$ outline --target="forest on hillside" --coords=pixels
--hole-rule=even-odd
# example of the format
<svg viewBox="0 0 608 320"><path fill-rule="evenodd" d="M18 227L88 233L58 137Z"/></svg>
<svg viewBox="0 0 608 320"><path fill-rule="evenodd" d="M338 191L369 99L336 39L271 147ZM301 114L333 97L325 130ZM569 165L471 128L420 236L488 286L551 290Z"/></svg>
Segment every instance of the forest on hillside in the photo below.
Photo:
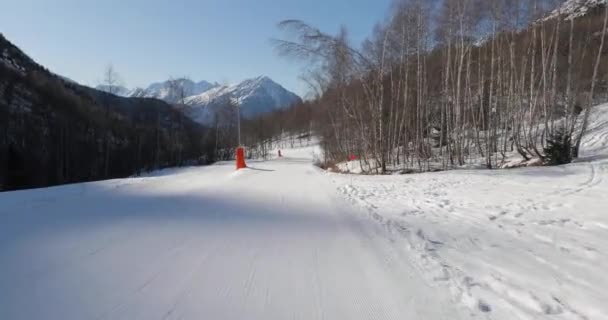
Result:
<svg viewBox="0 0 608 320"><path fill-rule="evenodd" d="M215 132L202 127L183 115L178 108L156 99L134 98L123 98L80 85L55 75L36 63L0 34L0 131L0 191L46 186L123 177L161 168L187 164L206 163L214 160ZM111 70L104 77L104 82L113 83L116 73Z"/></svg>
<svg viewBox="0 0 608 320"><path fill-rule="evenodd" d="M577 156L581 138L588 123L588 108L605 99L608 64L602 63L607 54L605 43L608 12L604 5L595 5L586 15L571 17L562 11L564 1L548 0L398 0L393 5L387 19L377 24L369 38L360 46L351 45L346 27L333 36L299 20L285 20L278 26L286 32L286 38L274 40L277 50L287 57L305 61L309 70L303 76L316 94L313 99L292 110L303 115L295 121L296 131L309 126L320 136L327 164L342 162L355 154L372 172L383 173L395 168L422 171L447 169L480 161L488 168L500 167L513 154L527 161L539 160L547 164L567 163Z"/></svg>

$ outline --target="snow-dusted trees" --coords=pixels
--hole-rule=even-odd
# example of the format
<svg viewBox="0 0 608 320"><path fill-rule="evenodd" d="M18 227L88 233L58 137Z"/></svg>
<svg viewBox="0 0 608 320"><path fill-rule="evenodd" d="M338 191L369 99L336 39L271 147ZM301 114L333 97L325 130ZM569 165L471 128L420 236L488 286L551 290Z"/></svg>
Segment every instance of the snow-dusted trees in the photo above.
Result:
<svg viewBox="0 0 608 320"><path fill-rule="evenodd" d="M358 155L364 166L383 173L390 168L411 168L421 170L445 169L473 162L492 168L503 165L510 155L519 154L524 160L545 159L546 142L556 132L565 132L569 136L580 137L586 126L584 117L579 117L581 100L591 105L593 99L584 99L595 92L601 79L605 78L600 58L604 56L604 7L597 8L584 18L570 19L561 12L562 1L554 0L398 0L392 7L390 18L376 27L371 36L359 49L350 45L345 28L336 35L329 35L300 21L284 21L279 26L295 35L294 40L279 40L275 42L280 53L299 58L304 58L311 63L313 87L322 91L315 103L324 116L315 120L315 128L323 139L322 143L330 161L344 161L350 153Z"/></svg>

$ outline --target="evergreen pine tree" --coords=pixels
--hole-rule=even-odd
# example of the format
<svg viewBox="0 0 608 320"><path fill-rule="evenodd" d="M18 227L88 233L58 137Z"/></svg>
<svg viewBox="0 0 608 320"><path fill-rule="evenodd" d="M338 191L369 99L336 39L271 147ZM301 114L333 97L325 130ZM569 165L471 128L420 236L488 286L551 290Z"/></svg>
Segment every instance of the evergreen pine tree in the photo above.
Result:
<svg viewBox="0 0 608 320"><path fill-rule="evenodd" d="M572 162L572 138L570 133L562 127L559 127L547 140L547 145L544 149L546 163L550 165L560 165L570 163Z"/></svg>

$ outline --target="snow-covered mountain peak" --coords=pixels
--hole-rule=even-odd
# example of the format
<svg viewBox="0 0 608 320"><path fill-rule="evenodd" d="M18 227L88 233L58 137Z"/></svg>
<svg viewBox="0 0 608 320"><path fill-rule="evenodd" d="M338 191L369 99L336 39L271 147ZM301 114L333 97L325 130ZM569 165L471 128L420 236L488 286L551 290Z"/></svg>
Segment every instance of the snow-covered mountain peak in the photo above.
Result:
<svg viewBox="0 0 608 320"><path fill-rule="evenodd" d="M260 86L271 85L276 85L276 84L273 80L266 76L262 75L254 78L244 80L241 84L242 85Z"/></svg>
<svg viewBox="0 0 608 320"><path fill-rule="evenodd" d="M145 91L145 97L150 97L160 99L172 103L177 102L178 98L171 88L172 84L172 80L166 80L168 81L152 83ZM187 97L190 96L201 94L209 90L219 86L217 83L213 83L206 81L195 82L189 79L183 78L174 80L179 86L183 88Z"/></svg>
<svg viewBox="0 0 608 320"><path fill-rule="evenodd" d="M283 87L267 76L264 75L247 79L235 84L220 85L216 82L201 81L195 82L189 79L176 79L177 83L185 92L184 104L189 106L187 113L194 120L201 123L209 123L218 112L222 111L230 100L241 108L241 113L244 117L251 118L258 115L289 107L295 103L300 102L301 98ZM181 102L181 96L174 90L172 80L161 82L156 82L149 85L146 89L140 88L130 89L123 87L108 88L102 84L96 88L103 91L111 92L118 96L144 98L155 98L171 103Z"/></svg>
<svg viewBox="0 0 608 320"><path fill-rule="evenodd" d="M207 122L212 119L214 114L226 105L227 100L232 100L241 108L243 117L254 117L260 114L271 112L279 109L286 108L300 101L300 97L286 89L266 76L258 76L258 77L247 79L237 84L220 86L207 91L199 95L193 96L186 99L186 104L192 107L191 113L191 117L197 121L203 123Z"/></svg>

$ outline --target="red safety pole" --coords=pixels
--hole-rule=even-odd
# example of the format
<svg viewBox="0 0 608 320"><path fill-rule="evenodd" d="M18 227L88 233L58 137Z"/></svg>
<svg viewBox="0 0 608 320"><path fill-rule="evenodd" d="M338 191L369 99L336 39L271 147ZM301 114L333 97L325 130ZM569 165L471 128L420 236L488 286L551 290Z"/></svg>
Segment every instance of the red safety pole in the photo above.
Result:
<svg viewBox="0 0 608 320"><path fill-rule="evenodd" d="M242 169L247 167L245 161L245 151L244 147L238 147L236 151L236 168L237 170Z"/></svg>

